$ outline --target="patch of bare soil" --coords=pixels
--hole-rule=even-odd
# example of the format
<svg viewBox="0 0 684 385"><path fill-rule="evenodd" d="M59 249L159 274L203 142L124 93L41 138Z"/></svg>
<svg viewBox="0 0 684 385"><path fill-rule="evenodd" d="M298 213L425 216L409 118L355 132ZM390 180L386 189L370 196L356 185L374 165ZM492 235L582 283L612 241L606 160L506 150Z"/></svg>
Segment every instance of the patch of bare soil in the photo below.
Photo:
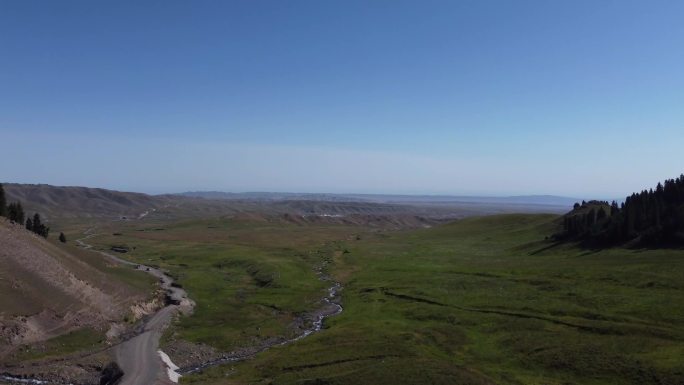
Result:
<svg viewBox="0 0 684 385"><path fill-rule="evenodd" d="M222 357L223 353L208 345L195 343L184 340L180 340L174 339L163 346L163 351L169 355L174 363L175 364L180 367L192 367L200 365L203 363L216 360Z"/></svg>
<svg viewBox="0 0 684 385"><path fill-rule="evenodd" d="M20 226L2 223L0 230L0 267L5 273L22 283L14 286L14 295L37 306L41 310L32 314L14 313L11 308L0 310L0 336L5 343L4 347L36 342L49 338L67 330L89 326L98 329L109 320L120 318L121 310L115 303L114 298L89 282L71 272L54 254L48 252L54 247L44 240L25 230Z"/></svg>
<svg viewBox="0 0 684 385"><path fill-rule="evenodd" d="M82 357L72 357L56 359L46 359L19 363L5 367L0 369L0 373L7 373L16 378L39 379L48 383L61 384L86 385L98 384L102 370L111 360L111 355L107 352L103 351Z"/></svg>
<svg viewBox="0 0 684 385"><path fill-rule="evenodd" d="M22 226L0 219L0 290L0 345L0 374L44 380L56 383L90 384L99 383L100 372L112 359L109 348L136 333L142 321L134 323L154 313L164 305L161 290L151 299L146 298L149 294L138 293L124 286L107 274L89 265L66 251L27 231ZM22 358L22 352L28 345L34 357L50 353L46 340L81 328L88 328L102 333L103 342L89 350L31 359Z"/></svg>

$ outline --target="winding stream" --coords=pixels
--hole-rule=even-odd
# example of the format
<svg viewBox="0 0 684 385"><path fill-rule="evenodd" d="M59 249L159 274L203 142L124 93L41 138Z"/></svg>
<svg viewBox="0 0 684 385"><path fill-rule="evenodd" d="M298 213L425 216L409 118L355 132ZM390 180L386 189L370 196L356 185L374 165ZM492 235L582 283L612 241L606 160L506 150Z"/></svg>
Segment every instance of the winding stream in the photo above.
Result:
<svg viewBox="0 0 684 385"><path fill-rule="evenodd" d="M289 344L302 339L310 335L319 331L323 328L323 323L326 318L340 314L343 310L340 301L339 293L343 287L341 283L333 281L328 275L323 272L325 264L315 269L319 279L323 281L332 282L332 285L327 290L328 295L321 299L323 306L318 310L301 318L313 317L311 326L305 329L295 336L288 339L282 339L275 341L266 342L255 349L247 350L240 350L229 353L217 359L207 361L201 364L189 367L185 367L178 370L179 374L189 374L199 372L209 367L233 362L237 362L249 359L275 346L281 346Z"/></svg>
<svg viewBox="0 0 684 385"><path fill-rule="evenodd" d="M341 284L332 280L325 272L326 262L314 269L319 279L333 284L327 289L327 295L321 299L322 306L317 310L300 317L300 321L309 321L311 326L303 330L294 337L269 340L255 347L235 351L201 364L179 369L163 360L163 353L157 349L163 328L170 323L172 316L179 310L184 314L190 314L195 304L183 289L173 285L174 280L161 269L135 263L103 251L94 250L92 245L84 241L98 235L92 226L84 232L84 237L74 241L83 248L94 251L117 263L134 267L159 279L161 287L165 290L171 303L158 310L146 321L143 332L123 342L115 347L117 362L125 372L121 385L150 385L161 369L167 369L170 381L177 382L177 375L187 374L199 372L206 368L231 362L237 362L249 359L275 346L286 345L302 339L321 330L325 319L343 312L340 302L339 292L343 288ZM1 381L29 384L56 384L56 382L32 378L14 377L7 374L0 376ZM160 368L157 361L162 361L166 368ZM150 212L145 212L138 218L141 219ZM154 360L161 355L162 360Z"/></svg>

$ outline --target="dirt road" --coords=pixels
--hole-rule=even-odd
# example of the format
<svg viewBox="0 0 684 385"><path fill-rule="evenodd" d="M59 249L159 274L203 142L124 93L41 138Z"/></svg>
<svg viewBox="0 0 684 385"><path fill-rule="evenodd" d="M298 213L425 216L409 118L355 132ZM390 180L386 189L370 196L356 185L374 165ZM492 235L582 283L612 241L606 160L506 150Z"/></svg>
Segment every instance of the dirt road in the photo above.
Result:
<svg viewBox="0 0 684 385"><path fill-rule="evenodd" d="M166 368L157 352L162 331L173 315L176 311L175 306L167 306L158 311L148 322L145 327L145 332L133 338L118 346L115 353L117 362L124 372L124 376L120 384L125 385L160 384L170 384L171 382L166 372Z"/></svg>
<svg viewBox="0 0 684 385"><path fill-rule="evenodd" d="M186 292L181 288L173 286L173 279L160 270L152 267L136 264L109 253L101 251L96 251L102 255L115 262L126 265L135 266L139 270L144 271L158 279L162 288L166 291L170 304L157 311L145 324L143 333L118 345L115 349L116 360L123 371L124 375L119 385L138 385L171 384L167 371L167 367L163 362L158 352L160 338L164 328L169 324L175 314L179 311L184 314L189 314L195 305L193 301L188 298ZM92 246L84 241L97 235L89 228L85 237L75 241L84 248L92 250Z"/></svg>
<svg viewBox="0 0 684 385"><path fill-rule="evenodd" d="M136 264L109 253L101 251L96 251L115 262L133 266L154 276L160 280L161 287L165 290L172 303L156 312L146 323L143 333L117 346L115 351L116 361L124 372L124 376L119 385L147 385L172 384L166 366L158 352L159 340L163 330L169 323L174 315L179 311L188 315L196 304L188 298L186 292L181 288L173 286L173 279L160 270L155 268ZM196 366L183 368L178 372L186 374L200 371L206 368L228 362L240 361L253 356L274 346L288 344L306 337L321 330L324 319L340 313L344 310L340 304L339 292L342 288L341 284L333 281L331 277L324 273L325 263L315 269L320 280L332 282L332 286L328 288L328 295L321 299L322 307L306 316L311 321L311 326L301 331L299 335L288 339L274 340L253 348L246 354L240 351L227 354L220 358L208 361ZM84 241L97 235L91 229L85 232L86 236L76 241L84 248L93 248Z"/></svg>

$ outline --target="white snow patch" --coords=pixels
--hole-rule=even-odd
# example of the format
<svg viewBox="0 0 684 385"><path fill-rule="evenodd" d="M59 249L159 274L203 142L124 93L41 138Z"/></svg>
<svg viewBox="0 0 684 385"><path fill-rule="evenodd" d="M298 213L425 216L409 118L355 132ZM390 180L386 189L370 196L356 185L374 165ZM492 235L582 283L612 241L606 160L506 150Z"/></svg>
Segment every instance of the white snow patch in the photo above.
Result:
<svg viewBox="0 0 684 385"><path fill-rule="evenodd" d="M175 371L180 368L173 363L168 355L162 351L158 349L158 353L162 360L167 367L167 373L171 381L177 384L181 375Z"/></svg>

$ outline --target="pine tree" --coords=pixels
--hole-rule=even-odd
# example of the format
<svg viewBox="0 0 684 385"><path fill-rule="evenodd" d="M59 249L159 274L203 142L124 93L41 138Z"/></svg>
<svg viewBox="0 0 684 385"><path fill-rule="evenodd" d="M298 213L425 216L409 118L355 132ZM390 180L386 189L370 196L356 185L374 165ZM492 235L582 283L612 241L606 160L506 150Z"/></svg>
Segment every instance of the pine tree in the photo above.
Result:
<svg viewBox="0 0 684 385"><path fill-rule="evenodd" d="M35 213L33 218L32 227L32 231L37 234L42 236L45 238L47 238L49 231L49 227L46 227L41 221L40 215L37 213Z"/></svg>
<svg viewBox="0 0 684 385"><path fill-rule="evenodd" d="M33 231L39 234L43 225L42 226L40 215L37 213L35 213L33 217Z"/></svg>
<svg viewBox="0 0 684 385"><path fill-rule="evenodd" d="M610 213L611 217L616 216L619 212L620 210L616 201L612 201L611 205L611 209Z"/></svg>
<svg viewBox="0 0 684 385"><path fill-rule="evenodd" d="M597 221L600 221L607 217L608 214L607 213L604 207L601 207L599 211L598 212L597 217Z"/></svg>
<svg viewBox="0 0 684 385"><path fill-rule="evenodd" d="M30 231L33 231L33 223L30 217L26 221L26 229Z"/></svg>
<svg viewBox="0 0 684 385"><path fill-rule="evenodd" d="M587 209L586 213L578 213L576 205L564 224L565 234L581 238L589 243L604 245L626 243L634 240L643 245L684 245L684 174L676 178L666 180L655 187L636 192L627 197L618 208L618 202L582 201L581 209Z"/></svg>
<svg viewBox="0 0 684 385"><path fill-rule="evenodd" d="M590 227L595 224L596 220L596 210L592 208L586 217L586 221L587 227Z"/></svg>
<svg viewBox="0 0 684 385"><path fill-rule="evenodd" d="M66 238L63 232L60 232L59 239L60 242L65 243L66 243Z"/></svg>
<svg viewBox="0 0 684 385"><path fill-rule="evenodd" d="M0 216L7 216L7 206L5 193L2 184L0 184Z"/></svg>
<svg viewBox="0 0 684 385"><path fill-rule="evenodd" d="M23 208L20 202L14 202L7 206L7 216L10 221L21 224L24 224L24 213Z"/></svg>

